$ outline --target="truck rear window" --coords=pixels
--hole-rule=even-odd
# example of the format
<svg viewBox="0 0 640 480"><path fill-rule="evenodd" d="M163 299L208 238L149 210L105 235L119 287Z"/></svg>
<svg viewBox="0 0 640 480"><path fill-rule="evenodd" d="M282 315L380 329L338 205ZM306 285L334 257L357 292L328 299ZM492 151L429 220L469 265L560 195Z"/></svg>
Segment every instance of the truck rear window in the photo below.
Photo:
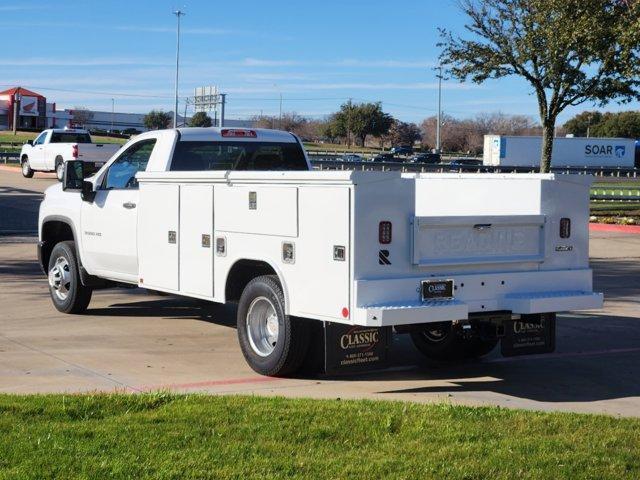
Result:
<svg viewBox="0 0 640 480"><path fill-rule="evenodd" d="M51 138L50 143L92 143L89 133L60 132L53 132Z"/></svg>
<svg viewBox="0 0 640 480"><path fill-rule="evenodd" d="M179 141L176 146L171 163L170 171L199 171L222 170L249 170L272 171L308 170L308 166L301 146L297 143L259 142L235 142Z"/></svg>

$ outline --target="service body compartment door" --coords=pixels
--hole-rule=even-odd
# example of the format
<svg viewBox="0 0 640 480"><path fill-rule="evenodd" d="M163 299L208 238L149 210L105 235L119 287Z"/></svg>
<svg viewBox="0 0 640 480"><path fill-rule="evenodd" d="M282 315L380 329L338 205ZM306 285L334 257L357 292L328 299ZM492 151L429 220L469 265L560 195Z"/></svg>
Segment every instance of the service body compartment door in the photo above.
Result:
<svg viewBox="0 0 640 480"><path fill-rule="evenodd" d="M350 189L346 187L309 187L299 188L300 228L300 235L296 245L296 253L295 264L286 265L285 270L290 292L292 310L304 315L318 316L325 319L348 320L350 300L350 272L351 256L350 233Z"/></svg>
<svg viewBox="0 0 640 480"><path fill-rule="evenodd" d="M140 284L144 287L175 291L179 290L179 226L179 186L168 184L156 184L141 182L140 187L140 200L138 222L138 248Z"/></svg>
<svg viewBox="0 0 640 480"><path fill-rule="evenodd" d="M180 289L182 293L213 297L213 186L199 185L181 185L180 190Z"/></svg>
<svg viewBox="0 0 640 480"><path fill-rule="evenodd" d="M216 211L216 222L217 230L228 232L293 237L298 236L298 203L297 199L298 191L297 187L283 186L239 186L231 185L216 187L216 201L218 205Z"/></svg>

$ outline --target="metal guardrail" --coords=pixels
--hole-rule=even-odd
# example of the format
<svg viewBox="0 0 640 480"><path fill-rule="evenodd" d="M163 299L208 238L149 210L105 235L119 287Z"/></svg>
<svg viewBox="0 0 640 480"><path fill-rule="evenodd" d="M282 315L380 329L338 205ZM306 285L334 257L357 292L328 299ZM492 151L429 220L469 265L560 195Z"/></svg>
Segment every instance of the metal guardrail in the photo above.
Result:
<svg viewBox="0 0 640 480"><path fill-rule="evenodd" d="M348 170L371 171L399 171L408 173L535 173L539 169L527 167L517 167L473 166L451 165L447 163L431 164L426 164L402 162L375 162L371 161L357 162L350 162L317 158L310 154L312 166L317 170ZM609 186L605 187L592 187L591 192L591 200L597 202L617 202L640 203L640 187ZM640 169L620 168L564 167L562 168L552 168L552 172L564 174L573 174L592 175L605 178L640 178ZM0 163L19 163L19 152L0 152Z"/></svg>
<svg viewBox="0 0 640 480"><path fill-rule="evenodd" d="M446 172L461 173L535 173L540 170L535 167L521 167L474 165L465 165L455 164L457 158L451 159L454 164L448 163L431 164L402 162L375 162L371 161L357 162L334 160L310 155L312 165L319 170L351 170L374 171L397 171L413 173L425 173L429 172L440 173ZM640 169L621 167L579 167L567 166L565 167L553 167L551 172L566 174L583 174L604 177L627 178L640 178Z"/></svg>

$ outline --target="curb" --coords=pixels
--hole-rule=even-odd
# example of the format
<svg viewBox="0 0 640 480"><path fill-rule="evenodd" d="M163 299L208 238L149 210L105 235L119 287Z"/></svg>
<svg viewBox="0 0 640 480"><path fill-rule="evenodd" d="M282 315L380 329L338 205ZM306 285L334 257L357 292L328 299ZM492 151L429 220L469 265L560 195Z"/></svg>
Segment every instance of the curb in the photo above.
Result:
<svg viewBox="0 0 640 480"><path fill-rule="evenodd" d="M612 232L624 233L631 234L640 234L640 226L636 225L625 225L609 224L589 223L589 231Z"/></svg>
<svg viewBox="0 0 640 480"><path fill-rule="evenodd" d="M20 169L20 165L18 164L14 165L2 164L4 165L0 165L0 170L7 171L15 171Z"/></svg>

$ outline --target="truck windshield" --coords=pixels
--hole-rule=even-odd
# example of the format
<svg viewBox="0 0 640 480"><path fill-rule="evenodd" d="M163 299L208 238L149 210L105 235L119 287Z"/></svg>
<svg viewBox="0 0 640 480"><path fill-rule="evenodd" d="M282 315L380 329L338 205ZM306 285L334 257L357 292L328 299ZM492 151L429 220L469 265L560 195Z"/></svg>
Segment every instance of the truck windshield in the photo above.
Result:
<svg viewBox="0 0 640 480"><path fill-rule="evenodd" d="M89 133L63 132L53 132L51 138L50 143L92 143Z"/></svg>
<svg viewBox="0 0 640 480"><path fill-rule="evenodd" d="M309 170L302 148L298 143L260 142L237 142L179 141L176 146L171 163L170 171L199 171L222 170L249 170L272 171Z"/></svg>

